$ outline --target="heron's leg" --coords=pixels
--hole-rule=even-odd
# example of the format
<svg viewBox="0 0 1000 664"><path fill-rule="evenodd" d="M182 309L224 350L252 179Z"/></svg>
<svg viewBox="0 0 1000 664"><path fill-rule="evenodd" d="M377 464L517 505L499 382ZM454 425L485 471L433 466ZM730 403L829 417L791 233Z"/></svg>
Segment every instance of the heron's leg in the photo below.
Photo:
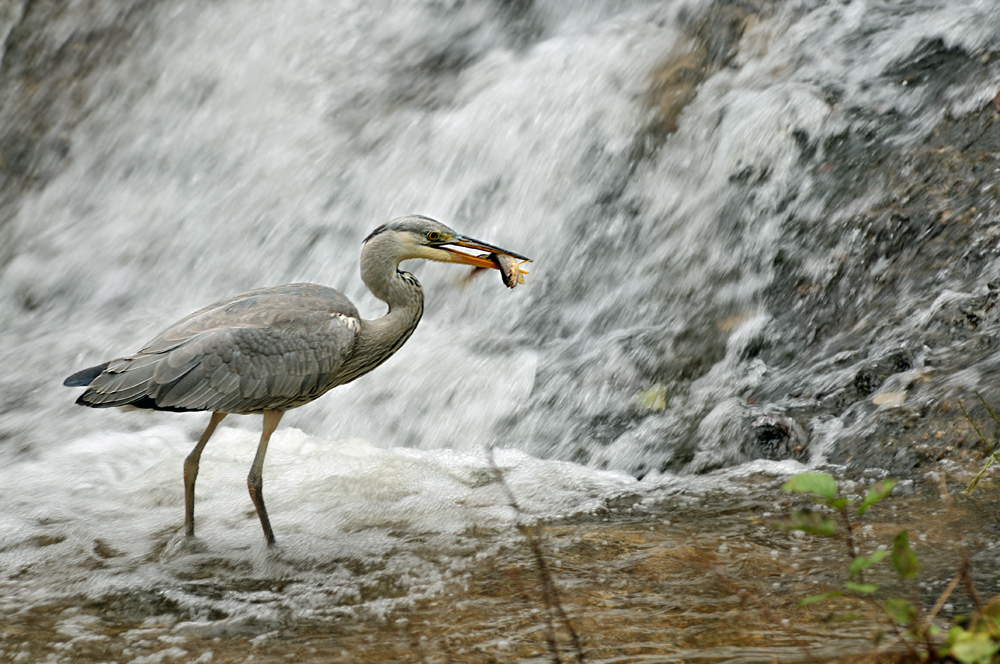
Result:
<svg viewBox="0 0 1000 664"><path fill-rule="evenodd" d="M257 511L269 547L273 545L275 540L266 510L262 493L262 469L269 440L283 415L284 411L274 410L263 410L263 427L261 439L248 477L248 489Z"/></svg>
<svg viewBox="0 0 1000 664"><path fill-rule="evenodd" d="M184 465L185 507L185 534L190 537L194 535L194 509L195 483L198 473L201 453L220 422L226 417L226 413L213 412L209 423L195 447L185 460Z"/></svg>

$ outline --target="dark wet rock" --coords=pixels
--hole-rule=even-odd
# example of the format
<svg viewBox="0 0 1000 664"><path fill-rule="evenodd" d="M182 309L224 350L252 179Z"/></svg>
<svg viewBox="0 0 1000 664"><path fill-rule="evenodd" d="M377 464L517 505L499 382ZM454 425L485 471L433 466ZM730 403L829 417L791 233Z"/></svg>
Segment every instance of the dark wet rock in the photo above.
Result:
<svg viewBox="0 0 1000 664"><path fill-rule="evenodd" d="M763 363L766 375L744 397L764 411L785 413L796 422L840 420L842 434L828 434L823 453L847 463L914 473L923 461L912 449L946 429L965 439L970 427L954 405L957 398L973 399L971 390L958 388L948 377L971 367L1000 377L995 340L1000 331L997 243L997 107L991 102L972 112L951 116L941 101L970 81L993 81L997 52L971 52L929 39L887 67L878 83L899 88L899 103L867 107L845 105L845 91L832 84L815 91L844 122L844 129L829 135L791 126L789 131L800 151L801 182L787 182L785 199L752 214L780 217L780 231L771 246L769 283L762 290L763 305L773 319L766 334L736 355L727 350L732 329L719 327L720 320L743 312L726 310L711 296L716 285L707 283L698 297L705 307L687 309L683 324L629 336L622 345L637 374L634 392L659 382L669 386L669 408L687 409L659 440L660 461L637 459L632 469L641 475L649 467L673 470L715 468L720 461L689 465L698 452L690 443L718 403L698 403L689 396L698 383L724 362ZM652 73L647 98L652 118L636 137L633 151L591 209L594 222L581 225L581 243L609 243L602 230L628 206L642 220L644 203L627 200L631 175L669 143L685 108L698 96L701 83L723 68L736 66L744 32L775 9L768 2L717 2L682 19L684 35ZM715 230L736 242L754 238L754 216L746 211L759 191L775 186L772 166L766 161L735 164L728 177L734 191L733 204ZM801 446L798 437L748 418L739 432L725 428L731 448L717 457L730 464L746 458L788 458ZM644 426L644 413L626 419L603 414L601 422L575 432L581 441L610 441ZM594 333L625 327L628 313L615 309ZM583 286L587 275L565 280L556 300L576 299L566 288ZM717 274L718 283L738 283L747 267L735 265L731 274ZM641 240L634 246L608 246L608 252L642 252ZM679 297L667 282L662 297L667 302ZM927 129L927 117L937 118L935 127ZM882 449L889 435L895 447Z"/></svg>
<svg viewBox="0 0 1000 664"><path fill-rule="evenodd" d="M831 209L867 195L882 202L853 217L836 236L816 226L826 221L789 220L787 241L797 247L777 252L774 264L777 276L768 290L769 306L782 333L765 356L765 362L790 367L813 352L817 376L837 367L827 363L840 352L847 358L840 366L853 369L833 391L786 393L815 398L809 414L866 419L873 424L836 440L830 459L837 462L890 469L895 473L910 474L923 463L913 448L929 435L932 445L949 442L933 436L941 430L967 433L970 429L955 400L977 401L971 390L945 386L954 373L974 367L984 376L996 376L996 338L1000 331L1000 317L995 306L1000 290L992 274L998 266L994 253L998 209L995 172L1000 134L997 109L990 103L962 117L943 117L922 143L908 148L894 146L884 138L897 120L885 118L883 129L870 135L845 134L822 150L835 166L823 174L832 192ZM982 73L988 59L940 49L931 44L886 75L909 77L928 86L943 84L927 61L945 59L953 70ZM857 408L878 394L892 377L921 367L925 370L895 414L884 413L869 405ZM841 237L856 233L855 252L839 255L837 270L822 282L809 275L802 259L836 252ZM988 426L989 415L980 407L978 421ZM780 401L788 397L773 392L764 398ZM890 343L901 350L878 355ZM899 308L903 301L913 302L909 311ZM886 440L888 433L899 433L898 439ZM806 348L791 349L802 340Z"/></svg>
<svg viewBox="0 0 1000 664"><path fill-rule="evenodd" d="M749 426L753 434L743 443L742 451L748 458L755 459L782 460L789 459L803 460L808 457L809 435L805 428L792 418L781 414L761 414L751 420Z"/></svg>

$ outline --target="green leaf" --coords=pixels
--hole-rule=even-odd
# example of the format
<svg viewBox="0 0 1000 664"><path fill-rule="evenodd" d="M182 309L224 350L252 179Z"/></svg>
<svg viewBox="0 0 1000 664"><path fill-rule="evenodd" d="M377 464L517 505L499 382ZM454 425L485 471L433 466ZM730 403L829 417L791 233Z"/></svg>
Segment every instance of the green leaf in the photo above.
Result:
<svg viewBox="0 0 1000 664"><path fill-rule="evenodd" d="M786 491L800 493L812 493L832 500L836 497L837 491L837 484L835 479L831 475L824 473L817 473L807 472L795 476L789 479L781 488Z"/></svg>
<svg viewBox="0 0 1000 664"><path fill-rule="evenodd" d="M864 594L871 594L878 590L879 586L874 584L862 583L857 583L848 581L846 584L847 588L853 591Z"/></svg>
<svg viewBox="0 0 1000 664"><path fill-rule="evenodd" d="M916 554L909 544L907 531L903 530L898 533L893 542L892 555L892 563L894 568L901 577L905 579L913 578L919 574L919 566Z"/></svg>
<svg viewBox="0 0 1000 664"><path fill-rule="evenodd" d="M824 601L833 597L838 597L843 595L843 591L832 591L820 594L808 596L800 600L797 605L800 607L806 606L813 603Z"/></svg>
<svg viewBox="0 0 1000 664"><path fill-rule="evenodd" d="M880 561L890 554L889 552L884 550L877 550L869 557L860 556L855 558L852 562L849 569L849 575L852 576L867 569L872 565Z"/></svg>
<svg viewBox="0 0 1000 664"><path fill-rule="evenodd" d="M844 509L848 504L848 499L845 497L841 497L831 500L825 501L828 506L838 511Z"/></svg>
<svg viewBox="0 0 1000 664"><path fill-rule="evenodd" d="M917 610L913 604L907 601L900 599L889 599L883 604L883 608L888 616L894 621L902 625L909 625L915 623L917 619Z"/></svg>
<svg viewBox="0 0 1000 664"><path fill-rule="evenodd" d="M990 664L994 654L1000 650L1000 643L993 640L987 632L968 632L963 630L955 635L951 645L951 655L960 662L964 664Z"/></svg>
<svg viewBox="0 0 1000 664"><path fill-rule="evenodd" d="M804 532L825 536L834 536L837 532L837 523L830 518L820 513L806 510L801 510L793 512L788 519L784 522L777 524L777 527L784 530L800 530Z"/></svg>
<svg viewBox="0 0 1000 664"><path fill-rule="evenodd" d="M857 515L862 515L873 505L889 495L898 482L894 479L887 479L879 482L871 487L857 509Z"/></svg>

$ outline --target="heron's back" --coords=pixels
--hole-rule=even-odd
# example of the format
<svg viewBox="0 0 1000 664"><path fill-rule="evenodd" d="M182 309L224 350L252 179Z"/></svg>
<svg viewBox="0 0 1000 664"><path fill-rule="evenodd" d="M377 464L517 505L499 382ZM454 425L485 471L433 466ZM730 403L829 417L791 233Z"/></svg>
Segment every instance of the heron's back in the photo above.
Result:
<svg viewBox="0 0 1000 664"><path fill-rule="evenodd" d="M198 310L163 331L135 354L75 374L66 380L80 382L94 375L77 403L93 407L131 406L174 411L208 410L231 413L251 413L267 409L286 410L310 402L338 384L338 371L353 351L361 327L357 308L338 290L313 284L295 284L249 291Z"/></svg>

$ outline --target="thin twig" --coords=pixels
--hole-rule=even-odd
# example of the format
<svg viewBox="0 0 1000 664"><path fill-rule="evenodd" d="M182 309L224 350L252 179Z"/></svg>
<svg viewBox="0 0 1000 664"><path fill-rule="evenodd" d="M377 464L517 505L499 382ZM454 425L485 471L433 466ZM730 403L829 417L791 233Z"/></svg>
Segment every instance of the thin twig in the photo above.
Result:
<svg viewBox="0 0 1000 664"><path fill-rule="evenodd" d="M988 452L993 451L982 468L969 483L963 492L969 493L977 486L985 472L999 459L1000 450L994 450L966 410L959 398L958 403L963 413L974 429ZM997 423L1000 424L1000 420L995 412L990 407L980 393L977 390L975 393Z"/></svg>
<svg viewBox="0 0 1000 664"><path fill-rule="evenodd" d="M962 573L960 569L953 578L934 604L930 612L925 617L921 624L921 631L926 630L930 623L940 610L962 579Z"/></svg>
<svg viewBox="0 0 1000 664"><path fill-rule="evenodd" d="M968 413L964 406L961 399L957 399L957 402L965 417L979 436L981 441L988 451L992 451L992 448L983 434L974 421Z"/></svg>
<svg viewBox="0 0 1000 664"><path fill-rule="evenodd" d="M987 470L998 460L1000 460L1000 450L996 451L987 460L983 467L974 477L969 483L963 492L969 493L976 487Z"/></svg>
<svg viewBox="0 0 1000 664"><path fill-rule="evenodd" d="M853 562L858 555L858 550L855 545L853 534L853 530L848 512L846 506L840 509L840 513L843 519L845 526L845 537L847 545L849 549L849 561ZM863 570L857 572L858 581L864 584Z"/></svg>
<svg viewBox="0 0 1000 664"><path fill-rule="evenodd" d="M984 615L984 606L981 598L974 584L971 573L971 563L967 552L963 552L963 559L960 571L963 582L972 600L976 607L976 617Z"/></svg>
<svg viewBox="0 0 1000 664"><path fill-rule="evenodd" d="M997 424L1000 425L1000 418L989 405L987 402L978 391L973 391L979 399Z"/></svg>
<svg viewBox="0 0 1000 664"><path fill-rule="evenodd" d="M853 562L857 556L859 551L855 546L853 534L853 528L848 510L846 505L839 510L845 525L845 538L849 551L849 561ZM895 640L902 643L912 656L919 656L919 653L910 641L906 639L903 631L899 629L892 617L886 614L889 619L889 625L896 638ZM884 606L868 594L862 598L882 613L886 613ZM863 570L858 570L857 575L859 583L864 583Z"/></svg>
<svg viewBox="0 0 1000 664"><path fill-rule="evenodd" d="M544 556L540 539L531 527L520 522L517 527L528 543L533 555L539 576L546 613L545 619L547 628L546 638L554 664L561 664L552 617L554 611L569 634L572 646L576 654L576 661L580 664L584 664L585 660L579 636L569 619L562 605L558 590ZM503 473L496 463L493 455L492 446L486 446L486 453L488 462L496 480L511 507L519 514L524 513L506 481Z"/></svg>

